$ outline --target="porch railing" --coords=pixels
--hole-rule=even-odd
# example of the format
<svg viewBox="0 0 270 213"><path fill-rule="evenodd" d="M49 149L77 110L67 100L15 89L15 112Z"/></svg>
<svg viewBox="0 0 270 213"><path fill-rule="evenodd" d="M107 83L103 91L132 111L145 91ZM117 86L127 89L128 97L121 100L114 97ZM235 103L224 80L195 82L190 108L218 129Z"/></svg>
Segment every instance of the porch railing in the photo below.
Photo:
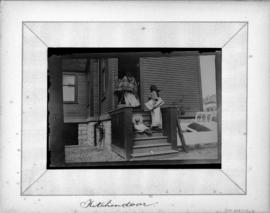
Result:
<svg viewBox="0 0 270 213"><path fill-rule="evenodd" d="M132 150L133 146L133 139L134 135L132 122L133 108L131 107L123 107L110 112L112 128L112 149L123 157L127 160L131 159ZM166 108L162 108L163 134L168 137L168 143L171 143L173 149L177 149L177 134L176 130L177 128L177 111L176 107L168 107Z"/></svg>
<svg viewBox="0 0 270 213"><path fill-rule="evenodd" d="M133 142L133 136L132 115L132 111L133 111L132 107L124 107L110 112L112 128L112 148L119 154L127 160L130 160L132 152Z"/></svg>
<svg viewBox="0 0 270 213"><path fill-rule="evenodd" d="M168 138L168 142L171 143L173 149L177 149L177 131L176 133L177 125L176 121L177 117L177 108L175 107L168 107L164 108L161 108L162 114L163 132Z"/></svg>

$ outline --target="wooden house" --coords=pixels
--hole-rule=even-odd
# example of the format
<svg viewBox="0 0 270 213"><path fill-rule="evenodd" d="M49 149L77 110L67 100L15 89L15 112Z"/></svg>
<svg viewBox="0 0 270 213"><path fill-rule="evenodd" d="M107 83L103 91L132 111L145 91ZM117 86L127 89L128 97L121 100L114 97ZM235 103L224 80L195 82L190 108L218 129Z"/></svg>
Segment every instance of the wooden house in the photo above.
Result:
<svg viewBox="0 0 270 213"><path fill-rule="evenodd" d="M72 161L67 155L74 149L95 145L97 135L95 125L99 119L103 122L105 132L105 146L117 153L127 160L140 160L167 155L176 153L176 127L175 118L181 114L181 118L193 118L197 112L203 110L203 100L199 57L202 53L198 51L170 51L140 50L134 51L129 49L113 50L104 52L100 51L65 55L49 58L49 99L48 103L49 117L49 148L53 159L58 159L53 153L63 153L65 147L67 162ZM166 103L162 106L163 126L162 132L154 132L152 137L145 138L135 133L132 124L132 115L138 113L142 114L147 125L150 121L150 114L144 111L144 104L148 99L150 93L149 89L152 84L157 85L160 90L160 95ZM114 92L118 86L118 81L128 72L132 73L139 85L138 95L142 105L136 108L119 106L119 101ZM61 128L57 129L63 133L60 137L56 132L56 121L51 118L54 114L58 119L58 128L61 122ZM55 145L56 141L55 137L61 138L61 145ZM182 113L178 113L178 109L184 109ZM207 54L217 54L216 51Z"/></svg>

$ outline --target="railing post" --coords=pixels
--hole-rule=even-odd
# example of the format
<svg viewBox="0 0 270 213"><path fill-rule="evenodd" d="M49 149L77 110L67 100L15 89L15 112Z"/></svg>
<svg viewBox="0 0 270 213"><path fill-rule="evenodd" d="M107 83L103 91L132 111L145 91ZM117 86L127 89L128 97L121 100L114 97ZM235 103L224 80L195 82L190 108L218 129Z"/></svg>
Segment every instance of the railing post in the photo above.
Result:
<svg viewBox="0 0 270 213"><path fill-rule="evenodd" d="M172 144L172 148L175 149L177 149L177 135L176 131L177 127L176 124L177 112L176 107L168 107L166 108L162 108L162 113L163 129L164 135L168 136L168 142Z"/></svg>
<svg viewBox="0 0 270 213"><path fill-rule="evenodd" d="M120 129L122 129L124 136L125 145L126 155L127 160L130 160L132 152L133 142L133 135L132 118L132 108L125 108L124 113L124 120L123 124L120 127Z"/></svg>
<svg viewBox="0 0 270 213"><path fill-rule="evenodd" d="M123 150L125 156L127 160L130 160L132 152L133 142L133 137L132 116L132 108L130 107L123 107L125 108L118 109L111 112L110 113L112 121L112 144Z"/></svg>

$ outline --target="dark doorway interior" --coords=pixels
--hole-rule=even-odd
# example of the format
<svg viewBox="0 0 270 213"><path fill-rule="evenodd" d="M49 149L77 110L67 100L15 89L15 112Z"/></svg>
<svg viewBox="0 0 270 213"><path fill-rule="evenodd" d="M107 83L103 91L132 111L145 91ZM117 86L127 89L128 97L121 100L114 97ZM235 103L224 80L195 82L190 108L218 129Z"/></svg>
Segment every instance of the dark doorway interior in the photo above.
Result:
<svg viewBox="0 0 270 213"><path fill-rule="evenodd" d="M121 55L117 58L119 59L118 64L119 69L118 72L118 78L121 79L129 73L134 77L137 83L138 87L138 92L137 94L139 98L140 96L140 73L139 60L139 56L135 54L134 55L129 53L125 55Z"/></svg>
<svg viewBox="0 0 270 213"><path fill-rule="evenodd" d="M63 133L63 140L65 141L65 145L78 145L78 124L76 123L64 123L63 126L64 124Z"/></svg>
<svg viewBox="0 0 270 213"><path fill-rule="evenodd" d="M139 81L139 57L135 55L129 54L125 55L123 55L119 57L119 78L123 78L127 73L128 72L130 72L132 76L134 76L137 82Z"/></svg>

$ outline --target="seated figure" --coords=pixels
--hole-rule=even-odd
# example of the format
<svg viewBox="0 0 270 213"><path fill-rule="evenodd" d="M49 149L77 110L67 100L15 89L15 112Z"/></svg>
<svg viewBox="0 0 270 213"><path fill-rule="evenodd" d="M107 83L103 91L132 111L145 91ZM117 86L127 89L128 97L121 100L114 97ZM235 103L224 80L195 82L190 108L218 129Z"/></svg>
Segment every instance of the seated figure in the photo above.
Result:
<svg viewBox="0 0 270 213"><path fill-rule="evenodd" d="M135 130L140 133L145 133L149 135L152 135L152 133L149 127L145 126L144 122L143 124L143 119L142 115L138 114L134 115L133 114L133 118L132 120L134 127Z"/></svg>

